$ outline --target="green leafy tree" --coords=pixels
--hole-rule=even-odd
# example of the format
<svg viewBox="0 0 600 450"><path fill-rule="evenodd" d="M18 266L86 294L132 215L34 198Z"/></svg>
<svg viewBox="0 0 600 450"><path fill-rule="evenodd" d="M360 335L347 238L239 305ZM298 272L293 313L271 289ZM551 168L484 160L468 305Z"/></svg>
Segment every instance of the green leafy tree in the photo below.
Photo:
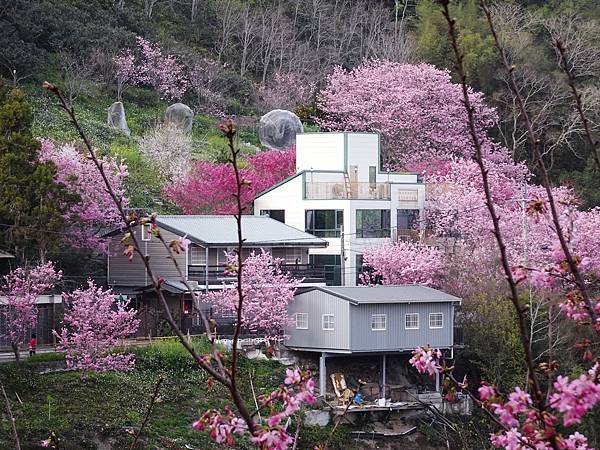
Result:
<svg viewBox="0 0 600 450"><path fill-rule="evenodd" d="M0 248L14 253L19 259L24 260L35 256L44 261L47 252L56 248L61 239L64 224L63 213L65 208L77 199L73 194L69 194L63 186L55 183L53 179L56 171L54 164L49 162L38 162L38 151L41 144L31 135L32 112L21 91L16 89L10 89L0 81Z"/></svg>

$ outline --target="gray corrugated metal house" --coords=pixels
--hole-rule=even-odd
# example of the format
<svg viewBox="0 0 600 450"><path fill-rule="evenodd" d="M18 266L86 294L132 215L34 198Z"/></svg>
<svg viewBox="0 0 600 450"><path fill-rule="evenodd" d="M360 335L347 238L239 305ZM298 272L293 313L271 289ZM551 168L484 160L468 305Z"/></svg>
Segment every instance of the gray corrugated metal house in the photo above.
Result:
<svg viewBox="0 0 600 450"><path fill-rule="evenodd" d="M157 216L156 222L166 241L185 236L192 242L187 251L175 256L189 281L197 282L200 289L213 288L220 288L225 280L223 276L223 269L225 265L225 252L234 249L237 245L237 228L234 216L205 216L201 215L179 216ZM283 269L308 279L316 277L308 263L308 249L328 246L326 241L267 217L242 216L242 224L245 252L244 256L261 249L269 251L276 257L283 260ZM116 288L132 286L146 286L150 284L143 263L137 254L131 262L122 254L121 233L113 233L108 260L108 284ZM160 241L138 226L135 231L157 275L167 279L178 279L178 273L171 261L166 258L168 254Z"/></svg>
<svg viewBox="0 0 600 450"><path fill-rule="evenodd" d="M454 311L456 306L460 305L461 299L430 287L415 285L337 287L315 287L300 291L288 310L295 322L285 331L289 338L285 345L294 350L321 352L321 385L323 389L326 356L348 354L386 354L412 351L415 347L427 345L443 349L453 349Z"/></svg>
<svg viewBox="0 0 600 450"><path fill-rule="evenodd" d="M199 291L222 289L224 283L231 283L234 279L225 275L226 252L234 249L237 245L237 226L234 216L176 215L159 215L155 220L166 242L185 236L192 242L186 251L174 256L184 275ZM326 241L267 217L242 216L242 227L244 242L244 258L254 251L266 250L283 261L281 268L304 280L306 285L324 283L325 275L314 270L308 263L308 248L327 247ZM122 232L113 232L109 247L107 282L115 292L135 297L141 312L142 323L140 329L144 336L154 332L162 319L156 307L148 308L156 299L141 258L136 254L131 262L122 252ZM160 240L148 233L147 226L137 226L134 231L146 255L150 256L150 264L155 275L165 279L164 288L174 315L181 318L181 325L184 330L198 328L199 324L191 315L192 307L190 294L181 281L177 270Z"/></svg>

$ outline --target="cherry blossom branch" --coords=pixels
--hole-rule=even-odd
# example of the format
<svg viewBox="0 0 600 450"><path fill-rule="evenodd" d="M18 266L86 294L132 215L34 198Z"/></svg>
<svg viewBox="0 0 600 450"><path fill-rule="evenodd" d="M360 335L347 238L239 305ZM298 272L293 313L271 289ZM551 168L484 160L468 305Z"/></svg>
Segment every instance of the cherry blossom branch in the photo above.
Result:
<svg viewBox="0 0 600 450"><path fill-rule="evenodd" d="M535 371L530 344L525 321L524 308L520 305L517 287L509 262L506 248L500 227L499 218L496 212L490 188L487 170L484 163L481 141L477 132L474 109L470 101L469 90L463 65L463 56L458 45L455 19L450 16L449 5L449 0L441 0L443 14L448 24L448 33L455 56L456 62L455 66L459 76L462 89L464 106L468 117L469 132L475 149L474 157L480 170L487 205L493 224L493 233L498 244L502 265L510 291L510 298L517 313L520 337L531 384L536 402L541 412L545 406L544 398ZM554 441L555 448L559 448Z"/></svg>
<svg viewBox="0 0 600 450"><path fill-rule="evenodd" d="M154 391L149 403L142 423L135 436L134 440L131 445L130 450L134 450L136 448L139 438L147 423L150 417L150 415L158 397L159 392L161 385L164 380L163 376L159 376L156 383Z"/></svg>
<svg viewBox="0 0 600 450"><path fill-rule="evenodd" d="M539 141L535 136L531 119L527 110L514 76L514 67L510 64L504 48L500 41L492 16L491 12L487 6L485 0L480 0L480 4L486 18L503 66L507 72L510 89L525 122L527 130L528 140L538 167L541 177L542 184L545 189L555 230L568 265L583 299L584 305L594 324L597 322L597 315L592 304L584 279L573 256L569 247L559 219L559 215L556 204L548 171L539 147Z"/></svg>
<svg viewBox="0 0 600 450"><path fill-rule="evenodd" d="M256 425L252 417L250 412L241 398L237 385L237 368L238 354L237 347L242 325L242 312L244 297L242 284L243 278L243 266L242 255L244 239L242 233L242 215L245 209L242 203L242 193L245 183L241 176L238 165L239 148L236 148L234 144L234 138L236 131L233 121L230 119L220 128L227 139L228 146L231 153L231 157L229 161L232 165L234 171L236 183L236 192L233 194L236 202L237 211L235 215L238 242L237 245L237 263L236 274L237 280L236 287L238 298L236 309L237 319L232 342L232 357L230 369L230 384L229 389L238 409L248 426L250 433L254 436L256 429Z"/></svg>
<svg viewBox="0 0 600 450"><path fill-rule="evenodd" d="M102 162L98 159L88 138L78 121L75 115L73 108L69 106L59 89L51 83L45 81L42 86L49 91L55 94L59 101L58 106L68 114L70 121L77 131L83 141L92 161L100 173L104 182L107 191L112 199L125 226L126 236L131 240L134 250L139 255L152 282L153 287L160 301L165 313L166 319L169 324L178 337L182 344L192 356L210 375L223 384L227 386L229 382L228 376L215 370L206 359L197 354L191 343L189 343L183 333L179 328L173 317L167 302L161 289L162 281L154 275L149 261L149 257L143 253L134 232L133 227L138 221L133 217L129 217L123 208L122 198L116 194L107 175Z"/></svg>
<svg viewBox="0 0 600 450"><path fill-rule="evenodd" d="M21 450L20 440L17 431L15 423L15 419L13 415L9 400L5 390L4 385L0 382L0 388L6 403L6 408L9 418L15 442L15 446L16 450Z"/></svg>
<svg viewBox="0 0 600 450"><path fill-rule="evenodd" d="M591 148L598 171L600 174L600 155L599 148L600 142L593 138L587 117L585 113L581 99L581 94L578 90L576 84L576 78L571 67L568 64L567 51L562 41L558 38L553 41L553 45L557 51L559 58L559 65L567 76L568 84L576 104L576 108L581 119L585 135Z"/></svg>

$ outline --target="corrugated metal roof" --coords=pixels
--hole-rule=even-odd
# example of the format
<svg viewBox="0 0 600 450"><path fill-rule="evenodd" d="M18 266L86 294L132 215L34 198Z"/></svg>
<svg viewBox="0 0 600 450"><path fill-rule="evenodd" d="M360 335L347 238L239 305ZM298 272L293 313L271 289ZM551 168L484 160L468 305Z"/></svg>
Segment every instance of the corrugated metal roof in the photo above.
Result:
<svg viewBox="0 0 600 450"><path fill-rule="evenodd" d="M329 286L315 288L331 294L355 304L392 303L417 303L446 302L460 302L462 299L446 293L423 285L376 285L374 286L338 287Z"/></svg>
<svg viewBox="0 0 600 450"><path fill-rule="evenodd" d="M159 215L156 220L159 226L177 234L186 235L193 242L201 244L218 245L236 245L238 240L236 222L234 216L228 215ZM243 215L242 220L242 229L245 246L292 246L327 247L327 241L265 216L259 216Z"/></svg>

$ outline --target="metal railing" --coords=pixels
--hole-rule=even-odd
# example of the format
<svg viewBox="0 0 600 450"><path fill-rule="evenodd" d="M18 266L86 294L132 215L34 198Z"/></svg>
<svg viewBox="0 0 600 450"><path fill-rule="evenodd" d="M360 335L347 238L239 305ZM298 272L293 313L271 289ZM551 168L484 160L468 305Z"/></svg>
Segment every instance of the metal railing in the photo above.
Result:
<svg viewBox="0 0 600 450"><path fill-rule="evenodd" d="M429 245L435 245L435 237L433 231L429 229L404 229L392 228L392 241L395 242L401 241L406 242L416 242Z"/></svg>
<svg viewBox="0 0 600 450"><path fill-rule="evenodd" d="M234 282L237 277L225 273L225 265L209 265L207 269L205 266L188 266L188 280L197 282L202 285L207 285L229 284ZM296 278L304 278L304 282L325 282L325 270L323 266L316 266L309 264L281 264L280 267L283 272L288 272Z"/></svg>
<svg viewBox="0 0 600 450"><path fill-rule="evenodd" d="M320 199L381 199L390 200L390 185L386 183L352 182L307 182L305 187L306 199L311 199L315 200Z"/></svg>

